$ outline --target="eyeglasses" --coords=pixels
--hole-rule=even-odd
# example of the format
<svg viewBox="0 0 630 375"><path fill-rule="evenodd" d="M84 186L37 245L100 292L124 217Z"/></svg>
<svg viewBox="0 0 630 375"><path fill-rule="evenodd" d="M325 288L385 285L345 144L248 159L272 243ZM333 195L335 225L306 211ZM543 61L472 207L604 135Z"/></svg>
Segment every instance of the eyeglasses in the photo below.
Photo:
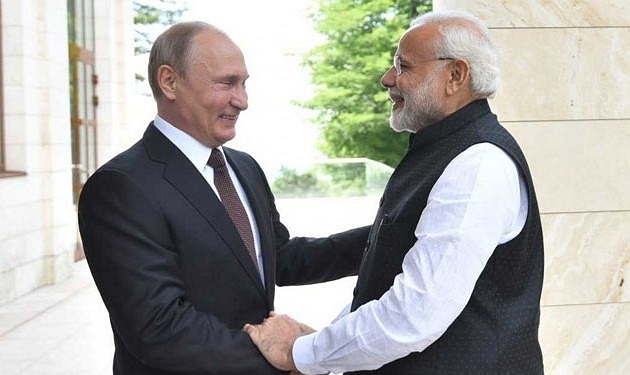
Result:
<svg viewBox="0 0 630 375"><path fill-rule="evenodd" d="M399 76L403 73L401 63L400 55L395 55L393 61L393 65L396 71L397 76ZM415 62L417 64L425 63L426 62L436 61L455 60L455 58L449 57L439 57L437 58Z"/></svg>

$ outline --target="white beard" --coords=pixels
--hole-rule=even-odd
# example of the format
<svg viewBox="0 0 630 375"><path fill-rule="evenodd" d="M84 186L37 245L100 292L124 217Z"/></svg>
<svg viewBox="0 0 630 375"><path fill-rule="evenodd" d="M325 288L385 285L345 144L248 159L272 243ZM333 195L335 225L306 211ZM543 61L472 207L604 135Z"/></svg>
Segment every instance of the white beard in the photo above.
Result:
<svg viewBox="0 0 630 375"><path fill-rule="evenodd" d="M438 71L425 78L424 83L417 87L415 91L408 95L400 93L404 99L404 106L400 109L392 110L390 117L390 125L392 129L398 132L406 131L414 133L444 118L444 112L441 107L441 103L438 101L436 93L438 89Z"/></svg>

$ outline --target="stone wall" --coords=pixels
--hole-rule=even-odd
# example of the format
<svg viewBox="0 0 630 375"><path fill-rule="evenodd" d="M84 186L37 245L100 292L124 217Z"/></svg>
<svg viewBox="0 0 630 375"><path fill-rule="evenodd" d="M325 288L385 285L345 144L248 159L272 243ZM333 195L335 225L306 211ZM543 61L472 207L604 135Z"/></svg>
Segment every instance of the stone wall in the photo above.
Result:
<svg viewBox="0 0 630 375"><path fill-rule="evenodd" d="M0 177L0 304L21 296L40 286L57 282L70 276L78 239L75 209L72 198L71 152L67 0L32 0L14 1L0 0L2 9L2 60L4 104L4 141L7 170L20 172L18 176ZM140 110L135 104L133 92L133 39L132 2L128 0L95 1L96 59L96 72L99 78L96 94L100 98L97 113L97 145L99 165L131 143L130 138L142 132L148 120L136 127L129 117ZM146 109L148 119L154 115L155 108Z"/></svg>
<svg viewBox="0 0 630 375"><path fill-rule="evenodd" d="M501 121L515 136L522 146L530 163L541 207L545 238L546 260L540 335L545 357L546 372L553 375L630 374L630 302L630 197L630 146L630 37L630 2L619 0L553 0L518 1L514 0L434 0L434 9L464 9L478 16L488 24L502 54L502 87L491 105Z"/></svg>

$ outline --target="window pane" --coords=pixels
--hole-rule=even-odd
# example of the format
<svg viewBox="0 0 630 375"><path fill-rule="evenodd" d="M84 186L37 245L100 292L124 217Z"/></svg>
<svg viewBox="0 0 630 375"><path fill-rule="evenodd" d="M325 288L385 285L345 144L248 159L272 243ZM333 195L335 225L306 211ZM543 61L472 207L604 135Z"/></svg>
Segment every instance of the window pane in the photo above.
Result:
<svg viewBox="0 0 630 375"><path fill-rule="evenodd" d="M86 49L90 50L94 50L94 8L93 1L85 1L84 5L85 9L84 16L85 41L84 45Z"/></svg>
<svg viewBox="0 0 630 375"><path fill-rule="evenodd" d="M87 146L87 126L83 125L79 126L80 150L79 148L80 158L78 163L80 166L81 182L84 182L84 175L87 171L87 166L88 154L86 144Z"/></svg>
<svg viewBox="0 0 630 375"><path fill-rule="evenodd" d="M70 61L69 68L69 88L70 96L69 94L70 102L70 107L71 113L70 111L72 117L77 117L78 113L77 114L76 101L76 94L75 90L76 82L75 84L76 68L76 64L74 61Z"/></svg>
<svg viewBox="0 0 630 375"><path fill-rule="evenodd" d="M85 78L84 86L86 91L85 96L86 103L85 104L86 111L85 118L89 120L95 120L95 112L96 108L94 107L93 103L95 92L95 88L92 82L92 78L94 73L94 66L85 64Z"/></svg>
<svg viewBox="0 0 630 375"><path fill-rule="evenodd" d="M87 153L87 164L86 162L87 169L84 178L87 179L88 175L93 173L96 169L96 164L95 149L94 145L96 145L96 141L95 126L91 125L86 126L87 130L87 144L85 148Z"/></svg>
<svg viewBox="0 0 630 375"><path fill-rule="evenodd" d="M83 0L75 0L75 28L74 32L75 36L75 43L82 47L85 46L84 24L83 11L84 13L83 6Z"/></svg>
<svg viewBox="0 0 630 375"><path fill-rule="evenodd" d="M76 81L77 89L78 111L77 113L79 118L84 119L87 117L86 98L87 93L86 82L86 67L83 62L79 61L77 64L77 83Z"/></svg>
<svg viewBox="0 0 630 375"><path fill-rule="evenodd" d="M68 23L67 28L68 26L68 31L67 29L69 42L71 45L72 43L76 43L75 26L76 14L75 9L75 5L73 0L68 0L67 3Z"/></svg>

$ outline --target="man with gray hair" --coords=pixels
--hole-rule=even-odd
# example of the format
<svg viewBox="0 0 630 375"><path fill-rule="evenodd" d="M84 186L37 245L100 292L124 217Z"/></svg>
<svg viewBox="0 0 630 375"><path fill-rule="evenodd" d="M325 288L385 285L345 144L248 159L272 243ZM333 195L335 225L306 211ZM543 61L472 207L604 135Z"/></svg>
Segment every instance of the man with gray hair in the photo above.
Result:
<svg viewBox="0 0 630 375"><path fill-rule="evenodd" d="M103 165L89 178L82 190L78 206L78 220L87 261L97 287L109 314L115 345L112 373L116 375L238 374L277 375L283 373L268 363L241 328L246 322L262 322L274 308L275 285L290 285L321 282L357 274L369 227L355 229L322 238L292 237L280 220L273 195L261 167L249 154L224 145L236 136L236 124L241 112L249 108L246 85L249 75L242 51L224 32L205 22L183 22L170 27L156 39L149 57L149 79L156 103L157 113L138 142Z"/></svg>
<svg viewBox="0 0 630 375"><path fill-rule="evenodd" d="M401 38L391 67L380 80L393 102L390 122L393 129L411 133L409 147L386 186L362 262L352 302L332 324L316 332L284 315L273 314L262 324L244 327L269 361L277 367L307 374L352 372L358 374L543 374L543 364L538 334L543 271L543 240L539 211L531 175L525 158L516 141L499 123L486 100L495 94L499 83L498 55L483 24L468 13L448 11L424 14L415 20Z"/></svg>

